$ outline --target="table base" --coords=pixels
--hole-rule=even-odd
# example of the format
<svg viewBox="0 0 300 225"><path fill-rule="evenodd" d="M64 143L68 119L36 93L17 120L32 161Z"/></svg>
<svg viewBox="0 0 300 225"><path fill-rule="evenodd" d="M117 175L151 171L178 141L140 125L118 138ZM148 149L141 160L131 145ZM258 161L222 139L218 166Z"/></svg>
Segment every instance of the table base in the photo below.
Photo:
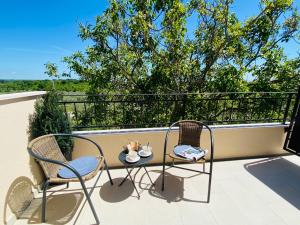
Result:
<svg viewBox="0 0 300 225"><path fill-rule="evenodd" d="M139 200L140 196L140 195L137 189L133 179L131 175L131 173L135 168L130 169L132 170L127 169L129 168L125 166L126 172L127 170L127 174L126 176L118 186L121 186L127 179L129 177L133 185L136 192L137 192L138 198ZM134 176L135 177L138 172L139 172L143 167L152 185L154 185L154 184L145 166L140 166L136 172Z"/></svg>

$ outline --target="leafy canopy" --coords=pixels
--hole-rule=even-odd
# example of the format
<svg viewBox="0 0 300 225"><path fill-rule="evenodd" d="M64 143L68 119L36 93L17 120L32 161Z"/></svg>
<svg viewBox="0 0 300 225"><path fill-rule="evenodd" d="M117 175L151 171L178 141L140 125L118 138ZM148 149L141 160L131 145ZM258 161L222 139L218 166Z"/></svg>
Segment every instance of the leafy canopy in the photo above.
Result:
<svg viewBox="0 0 300 225"><path fill-rule="evenodd" d="M77 52L64 59L69 68L90 84L90 92L97 93L109 92L136 93L159 93L221 91L235 91L284 90L295 89L299 81L299 56L294 59L288 59L283 53L282 44L293 39L299 40L299 22L300 18L297 10L293 5L293 0L261 0L258 14L244 21L240 21L232 10L233 0L192 0L188 2L177 0L110 0L109 6L104 13L96 18L95 24L80 25L80 37L84 40L89 40L93 43L83 52ZM195 29L188 26L189 20L196 24ZM246 78L251 74L251 79Z"/></svg>

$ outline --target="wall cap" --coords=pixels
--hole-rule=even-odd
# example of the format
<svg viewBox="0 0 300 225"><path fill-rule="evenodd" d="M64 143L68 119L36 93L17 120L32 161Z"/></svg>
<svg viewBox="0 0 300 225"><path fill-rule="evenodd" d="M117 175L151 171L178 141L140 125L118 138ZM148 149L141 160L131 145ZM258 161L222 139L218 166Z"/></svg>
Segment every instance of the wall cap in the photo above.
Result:
<svg viewBox="0 0 300 225"><path fill-rule="evenodd" d="M102 130L81 131L73 131L73 134L80 135L88 135L95 134L99 135L110 134L114 134L135 133L156 132L166 132L168 128L169 127L158 127L154 128L142 128L122 129ZM265 127L263 128L270 127L286 127L290 124L288 123L284 124L280 123L255 123L251 124L243 124L223 125L212 125L210 126L213 130L218 129L227 129L246 128L256 128ZM178 128L174 128L174 130L178 130Z"/></svg>
<svg viewBox="0 0 300 225"><path fill-rule="evenodd" d="M26 100L35 98L43 95L46 94L46 91L33 91L29 92L24 92L16 93L4 94L0 94L0 103L10 102Z"/></svg>

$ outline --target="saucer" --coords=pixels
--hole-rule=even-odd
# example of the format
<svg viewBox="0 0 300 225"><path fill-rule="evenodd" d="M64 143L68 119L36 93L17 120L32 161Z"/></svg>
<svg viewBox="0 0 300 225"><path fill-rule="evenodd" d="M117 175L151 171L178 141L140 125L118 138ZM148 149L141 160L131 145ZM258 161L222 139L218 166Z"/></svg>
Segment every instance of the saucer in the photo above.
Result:
<svg viewBox="0 0 300 225"><path fill-rule="evenodd" d="M138 153L139 156L144 157L149 157L152 153L152 151L149 151L145 152L144 150L140 150Z"/></svg>
<svg viewBox="0 0 300 225"><path fill-rule="evenodd" d="M138 154L135 159L130 159L132 158L128 157L128 154L125 159L127 161L125 162L134 163L140 160L140 156Z"/></svg>

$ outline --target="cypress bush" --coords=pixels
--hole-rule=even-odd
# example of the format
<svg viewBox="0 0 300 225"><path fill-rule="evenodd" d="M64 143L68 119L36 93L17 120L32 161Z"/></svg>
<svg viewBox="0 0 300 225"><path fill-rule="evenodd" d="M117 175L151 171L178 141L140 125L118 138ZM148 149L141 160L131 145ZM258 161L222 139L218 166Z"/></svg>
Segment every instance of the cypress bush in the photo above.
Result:
<svg viewBox="0 0 300 225"><path fill-rule="evenodd" d="M63 97L57 92L53 90L50 91L40 99L36 101L35 106L35 112L30 116L29 121L29 135L31 140L37 137L48 134L63 133L71 133L72 131L70 123L62 108L58 105L58 101ZM71 154L73 146L72 138L68 137L56 137L58 143L64 156L69 160L71 159Z"/></svg>

